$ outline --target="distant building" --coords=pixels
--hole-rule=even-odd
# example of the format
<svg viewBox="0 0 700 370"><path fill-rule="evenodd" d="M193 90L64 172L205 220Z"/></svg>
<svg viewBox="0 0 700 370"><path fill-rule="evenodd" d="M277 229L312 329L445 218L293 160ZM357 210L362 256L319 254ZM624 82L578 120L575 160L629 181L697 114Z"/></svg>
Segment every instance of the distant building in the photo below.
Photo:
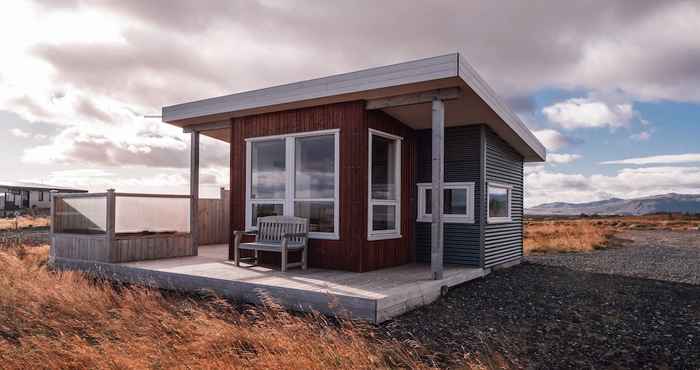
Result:
<svg viewBox="0 0 700 370"><path fill-rule="evenodd" d="M78 189L42 184L24 182L8 181L0 181L0 216L6 216L7 213L19 210L34 208L39 209L46 209L50 208L50 192L53 190L63 193L83 193L88 191L86 190Z"/></svg>

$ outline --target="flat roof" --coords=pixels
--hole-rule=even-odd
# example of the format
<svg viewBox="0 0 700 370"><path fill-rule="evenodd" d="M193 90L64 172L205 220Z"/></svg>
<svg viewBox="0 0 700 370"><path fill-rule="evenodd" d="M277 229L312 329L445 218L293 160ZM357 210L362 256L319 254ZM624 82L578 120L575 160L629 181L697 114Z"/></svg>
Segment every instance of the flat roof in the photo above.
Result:
<svg viewBox="0 0 700 370"><path fill-rule="evenodd" d="M232 118L355 100L369 100L387 98L439 89L459 88L464 95L458 99L446 101L446 126L483 123L488 125L523 156L526 161L538 162L546 160L546 149L511 109L507 106L459 53L444 55L287 84L163 107L162 112L162 121L184 128L192 129L205 124L210 125L220 123L223 128ZM382 109L413 128L429 128L429 104L417 104L413 106L395 107ZM220 139L226 140L225 135L219 135Z"/></svg>
<svg viewBox="0 0 700 370"><path fill-rule="evenodd" d="M87 192L87 190L70 188L61 186L56 186L45 184L26 182L10 181L6 181L0 180L0 188L9 188L31 190L35 190L46 191L55 190L65 192Z"/></svg>

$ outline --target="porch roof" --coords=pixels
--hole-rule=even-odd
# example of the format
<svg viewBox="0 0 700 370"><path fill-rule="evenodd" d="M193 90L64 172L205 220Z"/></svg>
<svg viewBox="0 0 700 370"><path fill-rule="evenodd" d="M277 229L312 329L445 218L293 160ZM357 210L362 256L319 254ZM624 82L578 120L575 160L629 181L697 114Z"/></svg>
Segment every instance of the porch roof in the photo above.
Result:
<svg viewBox="0 0 700 370"><path fill-rule="evenodd" d="M545 161L546 149L517 116L495 93L459 53L445 55L288 84L163 107L162 112L163 121L187 130L202 130L203 134L228 141L228 126L231 118L349 101L364 100L375 109L381 109L414 129L431 128L431 104L429 100L410 98L402 104L395 103L408 96L419 97L421 93L458 91L460 93L445 100L445 127L485 123L511 145L529 162Z"/></svg>

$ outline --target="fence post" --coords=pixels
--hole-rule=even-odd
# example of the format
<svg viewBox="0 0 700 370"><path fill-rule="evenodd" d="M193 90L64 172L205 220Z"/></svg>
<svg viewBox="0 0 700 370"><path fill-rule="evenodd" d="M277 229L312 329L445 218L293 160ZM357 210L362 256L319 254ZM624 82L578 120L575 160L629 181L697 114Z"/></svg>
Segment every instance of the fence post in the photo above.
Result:
<svg viewBox="0 0 700 370"><path fill-rule="evenodd" d="M55 245L54 236L56 224L56 205L58 190L51 190L49 195L50 199L50 207L49 230L49 240L50 242L49 259L52 263L55 259L55 255L56 253L54 243Z"/></svg>
<svg viewBox="0 0 700 370"><path fill-rule="evenodd" d="M109 262L117 262L117 256L115 256L116 250L114 243L115 237L115 229L116 207L116 200L115 189L108 189L106 195L106 242L108 247L109 253Z"/></svg>

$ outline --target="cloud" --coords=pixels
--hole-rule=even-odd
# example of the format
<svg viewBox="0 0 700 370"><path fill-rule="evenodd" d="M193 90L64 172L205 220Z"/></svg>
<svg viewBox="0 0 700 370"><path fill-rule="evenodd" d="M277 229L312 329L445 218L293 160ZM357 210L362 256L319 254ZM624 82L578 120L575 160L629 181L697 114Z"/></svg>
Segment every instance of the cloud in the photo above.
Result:
<svg viewBox="0 0 700 370"><path fill-rule="evenodd" d="M648 141L651 137L651 133L648 131L641 131L641 132L634 134L630 135L630 139L637 141Z"/></svg>
<svg viewBox="0 0 700 370"><path fill-rule="evenodd" d="M532 132L542 144L550 151L555 151L565 146L577 144L581 144L581 140L561 134L560 132L552 129L545 129L541 130L536 130Z"/></svg>
<svg viewBox="0 0 700 370"><path fill-rule="evenodd" d="M542 113L546 116L549 121L560 126L565 129L609 127L614 128L625 126L637 115L630 103L613 104L589 98L572 98L565 101L556 103L542 109Z"/></svg>
<svg viewBox="0 0 700 370"><path fill-rule="evenodd" d="M10 130L10 133L14 136L20 138L28 138L32 135L30 133L22 130L18 128L14 128Z"/></svg>
<svg viewBox="0 0 700 370"><path fill-rule="evenodd" d="M571 163L583 157L578 154L571 154L561 153L563 154L555 153L547 153L547 163L556 164L562 164Z"/></svg>
<svg viewBox="0 0 700 370"><path fill-rule="evenodd" d="M624 160L616 160L599 162L602 164L619 164L626 165L624 164L638 165L661 164L672 164L687 163L700 162L700 153L687 153L685 154L662 155L643 157L623 159Z"/></svg>
<svg viewBox="0 0 700 370"><path fill-rule="evenodd" d="M595 174L588 176L581 174L576 174L552 172L543 167L525 174L525 197L526 207L554 201L573 202L586 202L607 199L611 197L631 198L675 192L680 193L700 193L700 167L674 167L623 168L612 175Z"/></svg>

